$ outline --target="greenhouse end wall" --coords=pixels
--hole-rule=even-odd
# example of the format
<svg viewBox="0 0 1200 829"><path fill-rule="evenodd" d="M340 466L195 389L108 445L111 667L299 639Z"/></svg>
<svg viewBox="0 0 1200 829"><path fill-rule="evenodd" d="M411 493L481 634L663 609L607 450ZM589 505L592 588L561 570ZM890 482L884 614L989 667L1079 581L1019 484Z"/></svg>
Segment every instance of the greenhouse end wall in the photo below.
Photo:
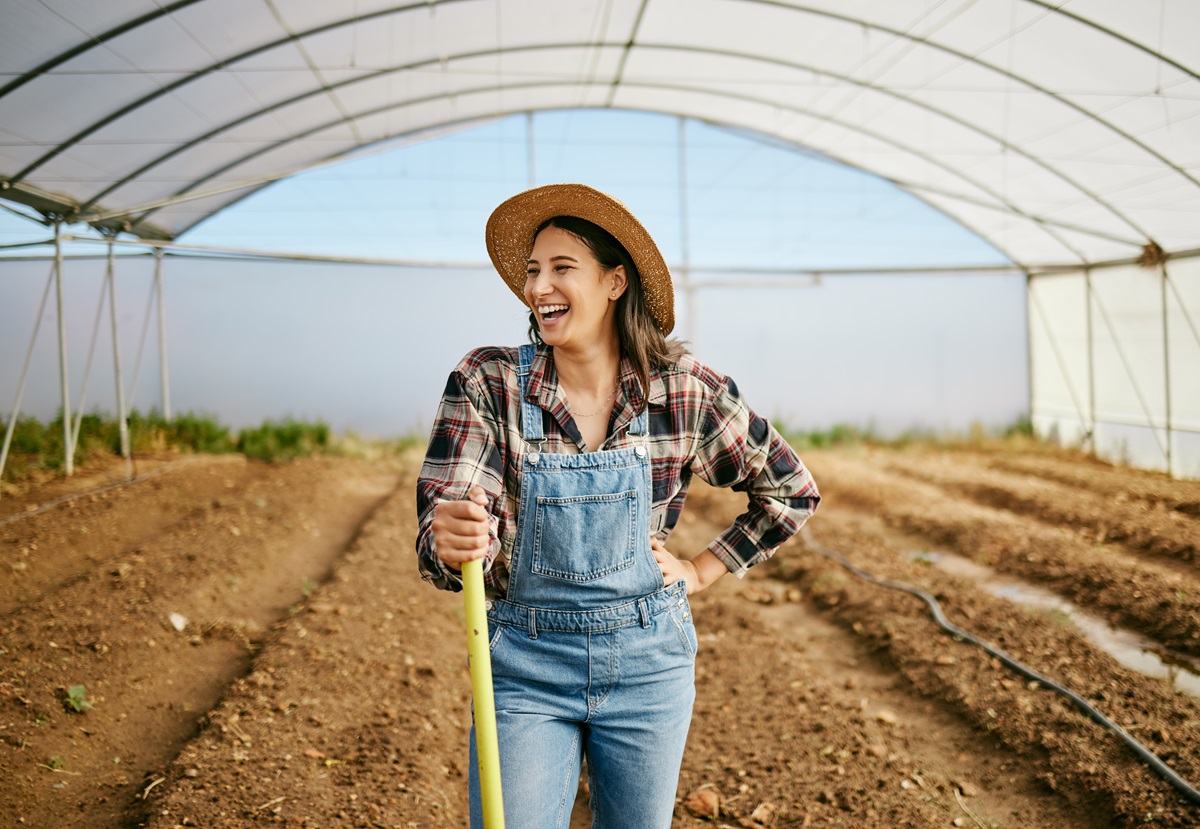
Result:
<svg viewBox="0 0 1200 829"><path fill-rule="evenodd" d="M1049 441L1090 451L1107 460L1165 472L1173 476L1200 479L1200 256L1148 268L1130 265L1030 276L1028 295L1030 350L1031 416L1035 433Z"/></svg>

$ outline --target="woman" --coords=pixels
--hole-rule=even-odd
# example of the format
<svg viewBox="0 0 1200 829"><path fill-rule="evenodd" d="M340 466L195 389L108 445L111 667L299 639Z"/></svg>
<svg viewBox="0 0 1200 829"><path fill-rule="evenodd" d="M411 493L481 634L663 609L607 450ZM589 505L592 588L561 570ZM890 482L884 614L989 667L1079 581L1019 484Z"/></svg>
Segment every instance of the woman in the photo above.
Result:
<svg viewBox="0 0 1200 829"><path fill-rule="evenodd" d="M709 586L728 571L741 576L799 530L820 501L816 486L804 466L775 430L746 406L732 381L696 361L667 336L674 324L671 276L656 245L641 224L615 199L583 185L551 185L524 192L498 206L487 223L487 245L494 264L509 287L530 309L530 345L472 350L449 377L417 488L420 527L417 544L422 575L441 589L460 590L462 562L484 558L506 823L520 829L567 826L583 757L587 758L594 827L644 829L670 826L694 694L695 636L687 596ZM679 559L664 545L678 519L693 473L713 485L738 488L748 494L748 510L697 556ZM482 827L473 733L470 766L471 826Z"/></svg>

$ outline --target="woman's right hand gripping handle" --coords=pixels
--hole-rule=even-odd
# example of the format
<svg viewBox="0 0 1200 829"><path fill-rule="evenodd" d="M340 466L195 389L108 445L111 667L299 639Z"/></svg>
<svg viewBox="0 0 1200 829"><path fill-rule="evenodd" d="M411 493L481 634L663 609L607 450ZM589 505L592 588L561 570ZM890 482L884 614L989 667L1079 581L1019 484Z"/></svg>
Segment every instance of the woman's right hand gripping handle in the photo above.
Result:
<svg viewBox="0 0 1200 829"><path fill-rule="evenodd" d="M437 555L442 562L455 571L460 571L463 562L486 557L490 547L487 496L482 487L475 485L469 491L466 500L455 501L442 499L438 501L431 526Z"/></svg>

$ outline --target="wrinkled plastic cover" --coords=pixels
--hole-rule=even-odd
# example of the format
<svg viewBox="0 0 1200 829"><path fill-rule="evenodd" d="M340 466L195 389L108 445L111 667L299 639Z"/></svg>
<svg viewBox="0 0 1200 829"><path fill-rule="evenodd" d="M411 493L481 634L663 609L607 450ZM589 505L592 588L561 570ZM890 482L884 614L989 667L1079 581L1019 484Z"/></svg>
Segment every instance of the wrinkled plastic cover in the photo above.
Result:
<svg viewBox="0 0 1200 829"><path fill-rule="evenodd" d="M894 181L978 233L1022 265L1071 264L1130 258L1151 238L1168 252L1200 249L1200 5L1192 0L1076 0L1060 9L1035 0L808 0L802 3L749 0L443 0L439 2L183 0L100 3L89 0L4 0L0 46L0 197L125 228L146 237L173 238L267 182L386 142L441 133L512 113L580 107L609 107L670 113L756 130Z"/></svg>

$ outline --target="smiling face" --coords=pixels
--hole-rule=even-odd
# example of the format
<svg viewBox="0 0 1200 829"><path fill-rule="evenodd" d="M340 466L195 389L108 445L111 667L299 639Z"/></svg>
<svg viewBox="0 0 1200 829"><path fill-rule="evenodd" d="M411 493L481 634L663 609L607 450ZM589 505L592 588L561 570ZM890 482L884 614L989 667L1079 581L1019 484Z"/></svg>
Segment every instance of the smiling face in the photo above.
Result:
<svg viewBox="0 0 1200 829"><path fill-rule="evenodd" d="M616 301L627 287L623 266L605 270L585 242L568 231L552 226L544 229L537 236L527 264L524 298L535 314L542 340L553 347L573 347L583 349L609 344L616 339L615 318Z"/></svg>

